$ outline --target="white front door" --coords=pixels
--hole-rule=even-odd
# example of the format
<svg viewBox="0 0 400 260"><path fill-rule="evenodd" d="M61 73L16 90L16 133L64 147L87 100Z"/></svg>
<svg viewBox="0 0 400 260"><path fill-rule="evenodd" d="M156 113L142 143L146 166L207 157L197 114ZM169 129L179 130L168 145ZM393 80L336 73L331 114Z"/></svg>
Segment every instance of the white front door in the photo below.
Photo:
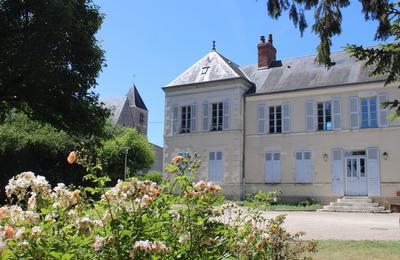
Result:
<svg viewBox="0 0 400 260"><path fill-rule="evenodd" d="M366 156L350 156L345 159L346 179L346 190L345 194L347 195L364 196L368 195L368 185L366 167Z"/></svg>

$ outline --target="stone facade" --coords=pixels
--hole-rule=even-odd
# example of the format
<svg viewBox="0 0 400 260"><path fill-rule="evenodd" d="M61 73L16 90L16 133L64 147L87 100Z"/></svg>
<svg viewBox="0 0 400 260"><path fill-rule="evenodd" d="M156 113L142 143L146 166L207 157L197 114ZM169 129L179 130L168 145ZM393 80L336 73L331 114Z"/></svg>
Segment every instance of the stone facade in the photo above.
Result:
<svg viewBox="0 0 400 260"><path fill-rule="evenodd" d="M276 53L271 37L267 44L263 38L258 46L259 64L242 68L213 50L164 88L165 95L164 164L177 154L191 152L199 153L203 161L197 179L214 180L222 184L226 195L237 198L260 191L280 190L286 200L299 200L310 197L324 203L346 195L369 196L386 205L398 200L397 194L400 189L400 155L396 151L400 144L400 120L387 119L389 111L381 105L381 101L398 98L400 90L393 86L384 86L384 78L369 78L369 70L360 63L343 52L333 53L332 57L336 64L329 70L314 63L314 56L279 61L264 49L265 45ZM222 109L224 126L216 132L210 124L216 123ZM186 123L190 117L191 126L189 131ZM229 120L229 126L225 128L225 120Z"/></svg>

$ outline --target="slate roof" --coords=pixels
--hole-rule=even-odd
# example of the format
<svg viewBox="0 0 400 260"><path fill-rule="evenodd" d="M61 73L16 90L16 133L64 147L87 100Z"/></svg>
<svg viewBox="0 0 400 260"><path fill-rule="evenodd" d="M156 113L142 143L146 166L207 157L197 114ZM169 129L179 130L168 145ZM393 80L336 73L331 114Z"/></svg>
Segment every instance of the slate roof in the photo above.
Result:
<svg viewBox="0 0 400 260"><path fill-rule="evenodd" d="M167 85L166 88L176 86L189 85L187 84L210 82L231 79L237 79L242 78L248 80L247 76L243 72L239 67L239 66L217 52L217 51L213 50L202 58L179 76L174 80Z"/></svg>
<svg viewBox="0 0 400 260"><path fill-rule="evenodd" d="M137 90L136 86L134 84L129 90L126 97L109 98L101 100L105 105L105 107L112 109L113 111L111 118L111 123L116 124L123 114L127 114L128 113L123 113L124 111L123 112L125 105L128 109L131 106L140 108L145 110L148 111L146 106L138 91ZM127 112L131 113L131 110Z"/></svg>
<svg viewBox="0 0 400 260"><path fill-rule="evenodd" d="M368 76L372 72L372 68L363 66L363 63L350 56L344 51L331 53L331 58L336 64L328 69L323 65L318 65L315 61L315 56L309 56L285 60L281 61L281 66L277 66L272 68L258 70L257 65L248 66L242 69L256 86L255 93L270 93L290 91L301 90L324 87L335 86L341 86L358 83L381 81L385 80L385 77L378 78Z"/></svg>
<svg viewBox="0 0 400 260"><path fill-rule="evenodd" d="M384 76L378 78L369 76L372 68L363 66L363 63L349 56L346 51L332 52L331 57L335 65L328 69L323 65L318 65L315 61L315 56L308 56L278 61L274 62L271 68L258 69L257 64L252 65L241 68L237 65L216 51L212 51L197 62L173 81L165 87L179 86L228 79L242 78L251 82L255 85L248 94L262 94L310 89L315 88L335 86L343 86L351 84L381 81L385 80ZM202 74L202 70L206 67L210 67L206 74Z"/></svg>
<svg viewBox="0 0 400 260"><path fill-rule="evenodd" d="M112 124L116 124L117 123L127 99L127 97L120 97L116 98L112 98L104 99L101 101L106 105L104 106L112 110L113 112L111 116L111 120Z"/></svg>
<svg viewBox="0 0 400 260"><path fill-rule="evenodd" d="M136 87L135 85L129 89L127 96L128 97L130 106L134 106L145 110L148 111L148 110Z"/></svg>

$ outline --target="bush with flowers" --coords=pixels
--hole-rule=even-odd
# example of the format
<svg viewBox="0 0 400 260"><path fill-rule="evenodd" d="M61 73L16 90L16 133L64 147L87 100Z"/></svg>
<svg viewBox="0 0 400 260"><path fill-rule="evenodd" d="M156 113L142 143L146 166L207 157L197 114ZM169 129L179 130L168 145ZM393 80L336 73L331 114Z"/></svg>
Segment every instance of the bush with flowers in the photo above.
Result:
<svg viewBox="0 0 400 260"><path fill-rule="evenodd" d="M84 178L95 183L90 187L66 187L63 183L51 188L46 179L31 172L24 172L12 178L5 190L10 203L0 208L0 250L2 259L32 258L37 259L187 259L294 259L305 258L306 253L315 251L316 243L300 241L301 234L289 234L282 226L284 215L267 221L260 212L246 212L234 204L225 204L219 207L222 198L219 194L221 186L203 181L193 182L195 174L200 164L199 157L195 154L188 154L183 157L175 157L166 168L174 177L162 187L148 180L142 181L134 178L119 182L113 187L107 187L108 177L101 175L101 165L91 166L87 164L87 158L81 153L72 152L68 158L68 163L78 163L86 166L88 173Z"/></svg>

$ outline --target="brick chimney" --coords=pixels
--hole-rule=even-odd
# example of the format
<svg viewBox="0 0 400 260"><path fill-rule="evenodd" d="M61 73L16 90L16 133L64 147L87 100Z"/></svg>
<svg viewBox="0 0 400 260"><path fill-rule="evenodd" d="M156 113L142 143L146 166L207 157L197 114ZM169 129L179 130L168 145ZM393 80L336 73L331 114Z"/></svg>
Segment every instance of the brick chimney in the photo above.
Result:
<svg viewBox="0 0 400 260"><path fill-rule="evenodd" d="M265 37L263 36L260 37L260 42L257 46L258 50L258 68L261 68L270 67L273 62L276 61L276 50L273 46L272 34L269 34L268 38L268 42L265 42Z"/></svg>

